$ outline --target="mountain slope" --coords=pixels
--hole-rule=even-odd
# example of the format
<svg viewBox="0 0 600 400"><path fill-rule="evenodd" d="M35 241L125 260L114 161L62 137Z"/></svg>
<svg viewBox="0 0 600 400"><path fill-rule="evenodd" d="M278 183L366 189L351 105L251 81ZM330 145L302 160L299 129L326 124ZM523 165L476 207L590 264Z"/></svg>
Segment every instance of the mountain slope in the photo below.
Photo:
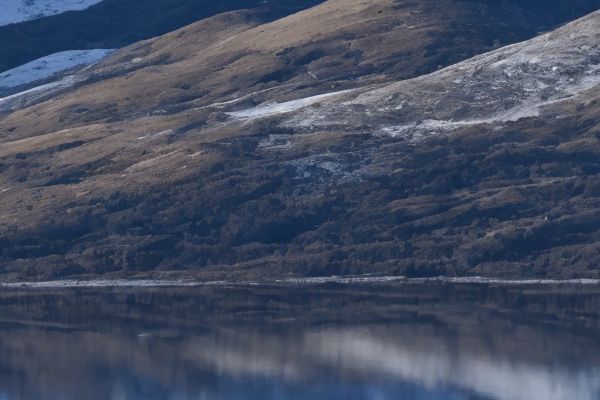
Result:
<svg viewBox="0 0 600 400"><path fill-rule="evenodd" d="M216 2L204 2L175 0L168 2L146 1L142 4L130 1L96 0L69 0L65 1L45 0L5 0L0 2L0 95L4 97L42 85L54 80L59 80L98 61L102 52L107 55L107 48L119 47L141 39L159 35L187 24L225 11L248 8L255 12L246 14L248 19L256 19L256 23L272 20L311 6L323 0L284 1L228 0ZM19 85L15 85L14 76L18 76Z"/></svg>
<svg viewBox="0 0 600 400"><path fill-rule="evenodd" d="M450 0L439 1L337 0L281 20L258 26L255 12L224 14L211 20L203 21L159 39L140 43L124 49L95 71L89 80L102 82L82 88L76 95L54 103L54 107L43 105L36 113L44 116L44 123L38 128L47 132L75 126L78 118L86 123L104 120L106 103L112 104L111 118L115 120L134 118L152 113L180 113L184 110L242 98L242 103L259 103L266 100L276 101L393 80L409 78L427 73L496 47L533 36L539 29L548 28L568 13L543 15L540 3L513 1L496 4ZM19 137L19 122L23 115L17 112L0 123L0 128L17 129L12 137ZM65 112L81 103L85 104L88 111L82 115L70 115L66 123L57 122ZM572 10L591 8L595 2L584 1ZM39 133L28 124L24 136Z"/></svg>
<svg viewBox="0 0 600 400"><path fill-rule="evenodd" d="M600 33L597 28L598 17L594 14L556 31L531 40L488 53L429 75L409 80L337 93L333 92L318 98L298 100L276 106L272 104L230 113L230 115L245 119L279 114L281 109L288 110L303 109L281 126L305 127L313 130L324 129L346 123L349 129L366 126L369 131L417 140L423 136L460 127L516 121L522 118L539 116L545 108L552 108L568 99L600 84ZM317 110L305 107L314 103L320 104Z"/></svg>
<svg viewBox="0 0 600 400"><path fill-rule="evenodd" d="M117 48L141 40L160 35L194 22L223 12L244 9L259 9L262 22L281 17L316 4L323 0L277 1L245 0L145 0L141 3L137 0L108 0L96 1L70 0L66 2L62 1L36 0L19 6L21 0L3 0L8 3L0 3L0 14L9 22L35 15L38 9L47 15L46 17L0 26L0 72L16 67L39 58L62 51L107 48ZM53 12L68 9L73 11L58 13ZM3 13L8 9L9 13Z"/></svg>
<svg viewBox="0 0 600 400"><path fill-rule="evenodd" d="M485 35L476 31L458 34L455 27L481 19L482 3L447 3L436 12L418 13L414 2L337 0L259 27L246 11L222 14L160 38L127 47L57 91L46 89L0 104L4 113L0 120L0 262L4 279L43 279L74 275L177 270L204 277L281 275L286 274L396 273L417 276L441 274L480 274L500 276L597 276L600 259L600 159L599 12L543 36L487 53L438 70L443 54L467 57L489 45L466 40ZM388 47L382 38L411 38ZM446 34L457 39L453 43L438 42ZM488 21L477 28L489 33ZM358 49L361 57L345 56ZM436 44L434 52L422 51Z"/></svg>

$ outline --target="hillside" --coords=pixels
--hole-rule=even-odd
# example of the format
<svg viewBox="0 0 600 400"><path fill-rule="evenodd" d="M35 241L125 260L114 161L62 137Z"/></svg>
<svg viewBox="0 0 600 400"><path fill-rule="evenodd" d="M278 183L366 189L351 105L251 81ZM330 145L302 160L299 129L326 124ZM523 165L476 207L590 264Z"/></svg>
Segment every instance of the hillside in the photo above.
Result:
<svg viewBox="0 0 600 400"><path fill-rule="evenodd" d="M281 19L262 23L251 10L222 13L157 38L139 42L116 51L98 65L27 92L0 99L0 271L3 279L50 279L76 275L177 273L206 278L369 273L423 276L446 274L522 277L598 277L600 258L600 13L594 13L561 27L555 25L600 6L589 1L562 3L543 8L539 2L333 0Z"/></svg>
<svg viewBox="0 0 600 400"><path fill-rule="evenodd" d="M256 0L145 0L141 2L137 0L1 0L0 6L0 73L42 57L59 52L73 50L112 49L169 32L199 20L229 11L247 9L258 10L257 19L263 22L275 19L317 4L323 0L266 1Z"/></svg>

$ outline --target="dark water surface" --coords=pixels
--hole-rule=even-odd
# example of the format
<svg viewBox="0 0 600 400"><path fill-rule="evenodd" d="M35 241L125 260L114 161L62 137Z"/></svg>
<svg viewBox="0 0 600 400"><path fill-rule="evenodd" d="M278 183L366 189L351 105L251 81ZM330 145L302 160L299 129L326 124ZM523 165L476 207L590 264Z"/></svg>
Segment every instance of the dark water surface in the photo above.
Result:
<svg viewBox="0 0 600 400"><path fill-rule="evenodd" d="M308 399L539 400L600 400L600 287L596 285L534 285L377 283L352 285L330 283L317 285L244 285L177 288L126 288L0 289L0 400L165 399L181 400L194 399Z"/></svg>

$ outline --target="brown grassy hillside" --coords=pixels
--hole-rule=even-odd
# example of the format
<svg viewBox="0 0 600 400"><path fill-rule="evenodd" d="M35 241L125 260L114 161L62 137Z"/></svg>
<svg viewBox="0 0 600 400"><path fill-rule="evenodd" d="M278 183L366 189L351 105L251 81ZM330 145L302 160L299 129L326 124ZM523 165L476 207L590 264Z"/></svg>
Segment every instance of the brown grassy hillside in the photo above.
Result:
<svg viewBox="0 0 600 400"><path fill-rule="evenodd" d="M559 103L543 114L499 124L465 126L416 142L368 130L370 121L396 121L397 115L371 108L357 108L350 118L309 129L285 122L280 115L256 119L232 118L228 112L345 89L374 90L392 82L423 76L419 82L439 82L439 75L425 75L491 49L534 35L526 10L511 2L511 12L524 18L500 19L496 6L481 2L362 0L331 0L319 6L270 23L258 24L249 11L221 14L166 35L126 47L95 68L82 73L81 82L30 102L14 102L0 117L0 269L3 279L47 279L75 275L117 273L129 275L169 270L204 276L312 275L375 272L413 275L476 274L511 276L597 276L600 259L598 151L600 112L597 86ZM337 105L337 97L311 107L317 115ZM456 116L473 106L471 101L452 100ZM419 97L421 84L409 95ZM432 100L439 95L422 89Z"/></svg>

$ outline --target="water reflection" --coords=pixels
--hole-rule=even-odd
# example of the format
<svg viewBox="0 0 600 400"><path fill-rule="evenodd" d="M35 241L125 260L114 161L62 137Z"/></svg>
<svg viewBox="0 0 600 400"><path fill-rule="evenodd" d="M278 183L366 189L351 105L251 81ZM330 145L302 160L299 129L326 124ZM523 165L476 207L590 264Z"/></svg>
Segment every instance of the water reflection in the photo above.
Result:
<svg viewBox="0 0 600 400"><path fill-rule="evenodd" d="M0 353L0 400L27 399L307 399L574 400L600 400L600 343L596 316L592 311L600 295L593 293L545 293L486 288L486 290L433 288L423 292L405 288L277 288L229 288L119 292L102 290L7 293L1 294Z"/></svg>

